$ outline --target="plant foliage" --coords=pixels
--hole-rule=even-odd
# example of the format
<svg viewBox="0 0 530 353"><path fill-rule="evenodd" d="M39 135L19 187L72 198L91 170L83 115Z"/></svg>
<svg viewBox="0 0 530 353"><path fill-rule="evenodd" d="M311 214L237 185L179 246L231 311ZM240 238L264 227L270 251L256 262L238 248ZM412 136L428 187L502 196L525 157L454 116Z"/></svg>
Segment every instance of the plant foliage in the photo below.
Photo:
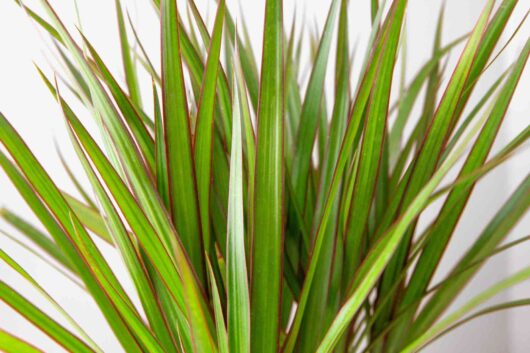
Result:
<svg viewBox="0 0 530 353"><path fill-rule="evenodd" d="M304 33L284 22L282 0L265 0L262 64L257 63L243 19L236 22L223 0L219 0L211 32L193 0L184 9L173 0L152 0L161 28L161 71L157 70L119 0L115 1L124 78L122 83L108 67L88 37L71 34L48 0L40 0L40 10L16 2L53 40L61 68L53 77L37 70L62 112L73 148L91 185L83 185L61 155L61 159L80 196L69 195L52 179L5 117L0 114L0 165L41 224L37 226L5 207L1 218L33 245L26 249L78 285L94 300L124 351L134 353L416 352L442 335L472 319L492 312L530 304L527 298L484 308L480 306L499 292L530 278L530 267L504 279L451 313L445 311L487 259L528 239L502 243L530 206L530 174L514 191L443 280L436 283L432 280L477 182L522 147L530 136L530 125L495 154L490 153L530 54L530 39L509 68L481 95L473 94L478 81L504 48L500 39L518 1L514 0L487 0L471 32L444 45L442 37L444 18L441 12L431 57L409 83L393 84L400 61L406 61L405 22L408 0L371 1L372 31L358 77L354 77L349 32L349 0L332 0L323 29L311 35L312 61L306 78L303 69ZM0 281L0 298L69 352L104 351L41 285L46 279L33 277L2 249L0 259L38 291L70 325L64 326L6 283ZM97 244L106 241L120 257L134 284L135 293L126 290ZM30 339L0 330L0 350L8 352L41 352ZM99 130L90 132L69 99L90 112ZM152 103L140 94L140 69L152 79ZM441 203L428 227L419 227L418 220L436 199ZM459 59L454 68L446 65L450 52L458 52ZM334 91L327 93L326 81L334 81Z"/></svg>

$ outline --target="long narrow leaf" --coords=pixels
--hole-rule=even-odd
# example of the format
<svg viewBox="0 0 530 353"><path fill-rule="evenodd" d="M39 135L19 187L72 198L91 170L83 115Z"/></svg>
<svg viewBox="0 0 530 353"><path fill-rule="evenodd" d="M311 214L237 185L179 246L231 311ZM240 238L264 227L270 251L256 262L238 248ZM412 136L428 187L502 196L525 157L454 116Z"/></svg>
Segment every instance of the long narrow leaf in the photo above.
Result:
<svg viewBox="0 0 530 353"><path fill-rule="evenodd" d="M235 84L233 95L234 99L232 140L230 166L230 180L228 214L227 249L228 327L230 353L250 353L250 305L245 248L245 235L243 189L243 168L242 145L242 126L239 85Z"/></svg>
<svg viewBox="0 0 530 353"><path fill-rule="evenodd" d="M206 253L210 253L211 240L210 233L210 196L212 173L212 159L214 116L214 107L216 96L216 89L219 67L220 65L219 60L221 48L222 30L223 26L225 5L224 0L220 0L213 31L201 92L201 99L198 106L197 122L194 145L195 165L196 171L202 233L203 234L204 246Z"/></svg>
<svg viewBox="0 0 530 353"><path fill-rule="evenodd" d="M179 27L176 2L171 0L165 0L161 2L162 30L162 69L163 111L169 183L170 200L173 221L191 260L202 283L206 283L202 240L195 175L193 160L188 109L180 51Z"/></svg>
<svg viewBox="0 0 530 353"><path fill-rule="evenodd" d="M277 351L279 343L280 303L282 280L281 274L283 255L282 247L283 241L283 180L284 176L283 167L284 93L283 76L283 0L267 0L265 10L264 43L258 118L255 184L255 205L253 237L253 252L251 294L251 325L252 329L251 352L256 353L272 353Z"/></svg>

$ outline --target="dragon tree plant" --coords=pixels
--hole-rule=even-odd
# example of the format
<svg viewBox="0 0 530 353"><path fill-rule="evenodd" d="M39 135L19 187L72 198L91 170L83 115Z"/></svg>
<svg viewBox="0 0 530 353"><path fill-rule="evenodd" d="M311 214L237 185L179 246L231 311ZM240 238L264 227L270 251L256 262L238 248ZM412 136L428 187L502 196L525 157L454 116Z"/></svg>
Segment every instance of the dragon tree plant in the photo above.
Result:
<svg viewBox="0 0 530 353"><path fill-rule="evenodd" d="M530 135L530 124L496 153L490 153L530 54L530 39L510 66L480 95L474 92L483 75L517 33L504 33L518 0L486 0L472 31L445 44L442 37L444 17L440 14L431 56L411 80L395 88L396 65L407 48L404 34L407 0L371 1L371 32L358 75L352 73L349 13L357 2L331 0L324 26L307 41L298 26L284 21L282 0L266 0L261 64L255 59L244 18L234 18L223 0L213 2L217 9L212 29L193 1L153 0L153 13L161 23L161 63L155 65L120 0L115 0L123 72L112 72L87 36L69 31L48 0L39 0L41 6L34 9L19 1L20 8L51 38L56 62L52 73L36 68L53 101L60 107L72 148L84 170L83 183L64 159L64 165L77 190L74 197L55 183L6 118L0 114L0 165L40 223L35 225L5 205L0 215L15 235L2 231L2 237L26 241L18 244L64 275L64 281L75 281L96 304L120 346L128 353L241 353L416 352L445 333L480 315L530 304L530 298L484 307L484 303L507 288L530 279L530 267L508 276L452 312L445 311L489 258L529 239L525 237L508 243L504 240L530 207L530 174L524 179L491 220L484 220L477 238L444 279L435 282L434 275L477 182L523 147ZM1 248L0 259L37 290L57 313L52 317L4 281L0 281L0 299L69 352L106 352L43 287L47 278L35 278ZM0 350L10 353L41 352L23 332L0 328ZM96 245L103 240L120 256L136 290L125 290L115 267ZM442 205L426 228L418 225L419 218L435 200ZM451 52L460 56L455 66L446 64ZM140 95L140 87L152 87L152 95ZM91 117L98 129L88 130L86 117ZM311 58L304 58L304 45L309 45ZM62 316L68 326L55 321Z"/></svg>

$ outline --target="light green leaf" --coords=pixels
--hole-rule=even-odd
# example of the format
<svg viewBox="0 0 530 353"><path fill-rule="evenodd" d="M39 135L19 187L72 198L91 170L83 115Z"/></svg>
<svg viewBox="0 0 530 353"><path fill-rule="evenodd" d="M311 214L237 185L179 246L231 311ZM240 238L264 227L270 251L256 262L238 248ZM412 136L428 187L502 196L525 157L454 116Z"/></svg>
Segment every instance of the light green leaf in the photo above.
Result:
<svg viewBox="0 0 530 353"><path fill-rule="evenodd" d="M3 330L0 330L0 349L6 353L43 353L42 351L23 340Z"/></svg>
<svg viewBox="0 0 530 353"><path fill-rule="evenodd" d="M244 204L243 197L243 169L241 119L240 99L244 93L239 91L239 86L234 84L234 104L232 126L232 138L230 168L230 177L227 230L227 271L228 331L230 352L239 353L250 353L250 305L245 248ZM239 76L241 71L236 71Z"/></svg>

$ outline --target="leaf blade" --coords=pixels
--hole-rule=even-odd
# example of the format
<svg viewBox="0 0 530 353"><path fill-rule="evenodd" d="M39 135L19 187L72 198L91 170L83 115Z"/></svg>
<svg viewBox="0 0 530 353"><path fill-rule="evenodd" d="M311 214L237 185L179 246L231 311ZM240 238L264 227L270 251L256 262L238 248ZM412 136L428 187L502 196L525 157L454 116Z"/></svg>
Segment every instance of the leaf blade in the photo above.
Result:
<svg viewBox="0 0 530 353"><path fill-rule="evenodd" d="M261 78L256 155L255 217L253 235L253 260L251 292L251 326L253 331L251 351L257 353L271 353L276 352L279 342L280 298L282 280L281 276L283 227L283 173L283 90L283 0L266 0L263 57Z"/></svg>
<svg viewBox="0 0 530 353"><path fill-rule="evenodd" d="M212 159L214 116L214 111L216 96L216 89L218 78L218 72L220 68L219 57L220 59L222 33L225 9L225 2L222 0L219 3L209 50L201 91L201 99L198 106L197 121L194 146L195 162L200 213L204 246L206 253L210 254L211 241L210 230L210 194L212 174Z"/></svg>
<svg viewBox="0 0 530 353"><path fill-rule="evenodd" d="M180 51L179 28L177 8L175 1L169 0L162 0L161 5L162 47L162 83L163 111L170 197L172 219L202 283L205 283L205 272L201 230L197 200L197 186L194 171L188 109Z"/></svg>

